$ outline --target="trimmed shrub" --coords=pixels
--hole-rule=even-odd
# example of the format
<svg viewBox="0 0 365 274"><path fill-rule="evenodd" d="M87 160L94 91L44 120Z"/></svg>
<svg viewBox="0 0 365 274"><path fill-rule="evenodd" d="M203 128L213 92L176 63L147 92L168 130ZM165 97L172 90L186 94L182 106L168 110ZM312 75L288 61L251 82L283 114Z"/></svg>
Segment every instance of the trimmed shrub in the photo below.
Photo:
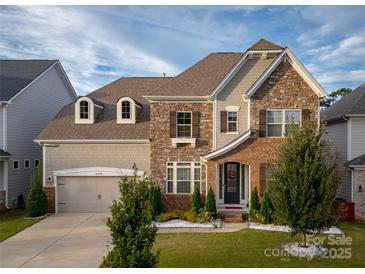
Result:
<svg viewBox="0 0 365 274"><path fill-rule="evenodd" d="M155 221L162 222L163 222L175 219L183 219L184 217L184 211L180 210L173 210L175 211L165 212L167 213L162 213L159 215L155 216Z"/></svg>
<svg viewBox="0 0 365 274"><path fill-rule="evenodd" d="M262 204L260 210L260 212L261 222L265 224L270 223L272 222L272 218L270 206L270 200L268 192L265 191L263 195Z"/></svg>
<svg viewBox="0 0 365 274"><path fill-rule="evenodd" d="M206 199L205 204L204 210L210 214L212 218L214 218L215 219L217 215L216 202L214 193L211 188L209 188Z"/></svg>
<svg viewBox="0 0 365 274"><path fill-rule="evenodd" d="M249 220L252 221L257 221L259 216L258 217L260 210L260 206L258 194L256 186L252 191L251 194L250 206L249 211Z"/></svg>
<svg viewBox="0 0 365 274"><path fill-rule="evenodd" d="M193 193L192 198L192 211L196 213L197 214L198 214L201 208L201 200L200 191L198 187L196 187Z"/></svg>
<svg viewBox="0 0 365 274"><path fill-rule="evenodd" d="M163 210L162 194L159 186L155 185L154 185L150 187L149 192L148 198L151 204L152 212L152 214L154 217L160 214Z"/></svg>
<svg viewBox="0 0 365 274"><path fill-rule="evenodd" d="M151 226L152 216L152 205L148 198L151 185L146 181L129 180L125 179L120 182L120 188L121 196L119 201L114 201L111 209L112 217L108 219L107 225L109 226L111 233L113 248L104 259L101 267L156 267L158 260L159 252L153 254L152 249L155 240L157 229L155 226Z"/></svg>
<svg viewBox="0 0 365 274"><path fill-rule="evenodd" d="M43 191L41 179L42 177L42 167L39 163L36 174L30 176L30 191L27 198L26 203L26 211L29 217L34 217L41 216L47 213L48 211L48 200L46 195L44 191Z"/></svg>

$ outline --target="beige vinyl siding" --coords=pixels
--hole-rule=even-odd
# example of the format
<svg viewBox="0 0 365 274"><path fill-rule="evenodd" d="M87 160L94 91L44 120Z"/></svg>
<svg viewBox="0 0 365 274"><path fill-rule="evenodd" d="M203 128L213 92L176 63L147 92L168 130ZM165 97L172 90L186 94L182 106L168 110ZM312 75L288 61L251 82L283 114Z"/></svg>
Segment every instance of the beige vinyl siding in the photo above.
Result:
<svg viewBox="0 0 365 274"><path fill-rule="evenodd" d="M351 118L351 156L350 154L351 159L349 160L351 160L365 154L365 118L355 117L357 118Z"/></svg>
<svg viewBox="0 0 365 274"><path fill-rule="evenodd" d="M255 58L247 60L232 79L227 84L220 93L217 98L217 130L216 134L217 140L217 145L216 149L220 148L237 138L241 134L249 129L248 115L249 101L244 101L242 97L258 78L268 67L274 59L270 58L266 59ZM239 134L221 133L220 130L220 111L225 111L227 106L239 106L240 108L238 114L238 130Z"/></svg>
<svg viewBox="0 0 365 274"><path fill-rule="evenodd" d="M46 147L46 176L52 175L52 172L61 170L88 167L105 167L124 168L131 169L134 163L136 164L139 170L149 173L150 169L150 144L61 144L55 147L50 146Z"/></svg>
<svg viewBox="0 0 365 274"><path fill-rule="evenodd" d="M333 151L333 153L338 153L340 157L340 168L344 169L344 174L343 183L340 189L339 197L349 201L351 200L351 172L347 169L342 166L347 162L347 129L348 125L346 121L343 122L329 125L326 129L326 135L325 135L327 139L330 143Z"/></svg>

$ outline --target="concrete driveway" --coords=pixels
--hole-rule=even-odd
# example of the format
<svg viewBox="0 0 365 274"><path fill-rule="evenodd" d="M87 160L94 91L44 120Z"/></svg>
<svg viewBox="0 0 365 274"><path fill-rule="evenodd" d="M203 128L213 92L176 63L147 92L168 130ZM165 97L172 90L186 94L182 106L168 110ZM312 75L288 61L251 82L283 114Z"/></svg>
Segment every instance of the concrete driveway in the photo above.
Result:
<svg viewBox="0 0 365 274"><path fill-rule="evenodd" d="M107 245L110 239L108 227L106 225L106 219L109 214L95 213L60 213L51 216L32 226L24 230L10 238L0 243L0 267L99 267L102 261L103 256L107 254Z"/></svg>

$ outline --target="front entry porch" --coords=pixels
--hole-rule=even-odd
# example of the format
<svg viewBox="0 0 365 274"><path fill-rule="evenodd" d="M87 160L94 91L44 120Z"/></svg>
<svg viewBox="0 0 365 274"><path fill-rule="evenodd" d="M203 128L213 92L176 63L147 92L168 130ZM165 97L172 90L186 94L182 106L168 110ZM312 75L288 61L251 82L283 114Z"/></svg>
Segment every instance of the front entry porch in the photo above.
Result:
<svg viewBox="0 0 365 274"><path fill-rule="evenodd" d="M217 164L216 170L217 178L217 183L216 187L218 199L218 203L217 207L219 212L241 212L243 213L248 211L249 203L249 166L238 162L224 162L226 163Z"/></svg>

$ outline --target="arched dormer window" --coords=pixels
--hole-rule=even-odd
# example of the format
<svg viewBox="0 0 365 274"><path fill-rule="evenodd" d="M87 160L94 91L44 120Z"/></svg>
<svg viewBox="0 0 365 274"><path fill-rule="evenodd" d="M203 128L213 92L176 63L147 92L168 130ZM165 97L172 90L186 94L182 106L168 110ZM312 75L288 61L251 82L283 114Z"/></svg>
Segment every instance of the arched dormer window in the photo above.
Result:
<svg viewBox="0 0 365 274"><path fill-rule="evenodd" d="M120 124L135 124L136 122L136 107L142 108L131 98L129 97L123 97L118 100L117 105L117 123Z"/></svg>
<svg viewBox="0 0 365 274"><path fill-rule="evenodd" d="M75 103L75 123L78 124L93 124L94 122L94 104L92 100L90 98L86 97L80 97Z"/></svg>

